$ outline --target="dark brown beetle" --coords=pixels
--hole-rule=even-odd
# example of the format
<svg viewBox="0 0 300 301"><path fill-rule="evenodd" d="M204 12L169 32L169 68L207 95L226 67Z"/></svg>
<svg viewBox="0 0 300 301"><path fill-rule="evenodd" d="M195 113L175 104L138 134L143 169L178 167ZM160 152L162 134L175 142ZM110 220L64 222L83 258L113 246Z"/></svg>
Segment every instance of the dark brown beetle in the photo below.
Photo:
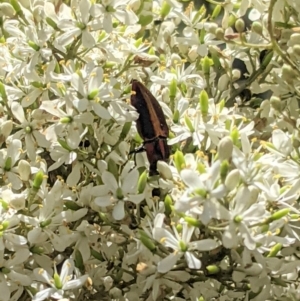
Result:
<svg viewBox="0 0 300 301"><path fill-rule="evenodd" d="M131 103L136 109L139 114L139 118L136 120L137 130L139 134L144 141L144 146L143 148L146 152L148 160L150 164L150 175L154 175L157 174L157 161L162 160L167 161L170 155L170 149L167 144L167 140L169 133L169 129L167 125L166 120L161 107L156 99L148 89L140 82L136 80L132 80L132 88Z"/></svg>

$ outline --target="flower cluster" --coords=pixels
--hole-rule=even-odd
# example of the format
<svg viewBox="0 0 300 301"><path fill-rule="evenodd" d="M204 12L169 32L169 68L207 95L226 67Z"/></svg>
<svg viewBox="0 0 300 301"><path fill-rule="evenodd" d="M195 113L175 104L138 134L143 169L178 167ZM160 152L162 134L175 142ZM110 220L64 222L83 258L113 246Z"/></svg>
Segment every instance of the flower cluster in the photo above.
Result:
<svg viewBox="0 0 300 301"><path fill-rule="evenodd" d="M298 300L299 296L300 151L299 112L300 86L300 36L297 25L300 21L298 0L209 1L202 4L177 0L69 0L65 1L12 0L0 2L0 271L0 301L85 300L145 301L178 300ZM148 159L160 144L148 144L148 153L134 151L143 143L135 125L139 114L130 103L132 93L130 84L133 79L143 82L161 105L170 133L168 139L171 155L168 161L155 162L156 171L149 172ZM144 124L151 126L152 119Z"/></svg>

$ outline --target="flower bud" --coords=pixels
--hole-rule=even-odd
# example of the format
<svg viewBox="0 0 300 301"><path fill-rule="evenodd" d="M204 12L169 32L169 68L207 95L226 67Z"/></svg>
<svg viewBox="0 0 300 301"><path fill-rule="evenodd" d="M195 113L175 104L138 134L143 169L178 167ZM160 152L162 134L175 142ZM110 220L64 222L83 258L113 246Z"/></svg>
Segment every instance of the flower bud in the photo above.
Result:
<svg viewBox="0 0 300 301"><path fill-rule="evenodd" d="M220 5L216 5L212 13L211 18L212 20L218 17L222 9L222 6Z"/></svg>
<svg viewBox="0 0 300 301"><path fill-rule="evenodd" d="M4 165L4 170L6 171L10 171L12 167L12 159L10 156L6 158Z"/></svg>
<svg viewBox="0 0 300 301"><path fill-rule="evenodd" d="M237 19L235 23L235 28L239 34L240 33L241 33L245 31L245 23L243 19Z"/></svg>
<svg viewBox="0 0 300 301"><path fill-rule="evenodd" d="M21 159L18 163L18 170L20 177L21 180L24 181L28 181L30 177L31 173L31 168L29 163L28 162L28 161Z"/></svg>
<svg viewBox="0 0 300 301"><path fill-rule="evenodd" d="M282 209L281 209L274 213L263 222L266 224L268 224L276 220L278 220L282 218L287 215L290 211L290 209L288 208L284 208Z"/></svg>
<svg viewBox="0 0 300 301"><path fill-rule="evenodd" d="M174 155L174 162L176 167L179 173L183 168L185 168L186 165L184 157L182 152L178 150L177 150Z"/></svg>
<svg viewBox="0 0 300 301"><path fill-rule="evenodd" d="M15 15L15 11L11 4L3 2L4 3L0 3L0 11L6 16L11 18L12 17Z"/></svg>
<svg viewBox="0 0 300 301"><path fill-rule="evenodd" d="M203 117L207 116L208 112L209 105L209 101L207 92L204 90L203 89L200 93L199 99L200 101L199 100L200 106L200 110L202 114Z"/></svg>
<svg viewBox="0 0 300 301"><path fill-rule="evenodd" d="M161 8L160 15L163 20L168 14L169 14L171 9L171 5L166 1L163 1Z"/></svg>
<svg viewBox="0 0 300 301"><path fill-rule="evenodd" d="M40 50L40 46L37 45L34 41L30 40L28 41L28 45L36 51L39 51Z"/></svg>
<svg viewBox="0 0 300 301"><path fill-rule="evenodd" d="M138 187L137 189L139 194L143 193L145 189L147 182L147 178L148 172L145 170L140 176L138 182Z"/></svg>
<svg viewBox="0 0 300 301"><path fill-rule="evenodd" d="M176 109L173 115L173 121L174 123L178 123L180 115L179 111L177 110L179 109Z"/></svg>
<svg viewBox="0 0 300 301"><path fill-rule="evenodd" d="M54 30L58 30L59 29L56 22L51 19L52 18L46 17L46 21L50 27L51 26Z"/></svg>
<svg viewBox="0 0 300 301"><path fill-rule="evenodd" d="M34 178L33 184L33 188L36 190L38 190L42 184L42 183L44 179L44 174L42 170L39 170L36 174Z"/></svg>
<svg viewBox="0 0 300 301"><path fill-rule="evenodd" d="M166 162L162 161L158 161L157 164L157 170L163 179L168 180L172 180L173 178L171 170L169 166Z"/></svg>
<svg viewBox="0 0 300 301"><path fill-rule="evenodd" d="M289 41L289 45L291 46L295 45L299 45L300 43L300 34L298 33L293 33L290 37Z"/></svg>
<svg viewBox="0 0 300 301"><path fill-rule="evenodd" d="M221 161L230 159L232 155L233 147L233 143L231 138L227 136L225 137L224 137L219 141L218 148L218 157Z"/></svg>
<svg viewBox="0 0 300 301"><path fill-rule="evenodd" d="M16 12L18 14L22 13L22 9L20 5L18 0L10 0L10 3Z"/></svg>
<svg viewBox="0 0 300 301"><path fill-rule="evenodd" d="M216 265L210 265L206 266L207 273L210 275L216 274L220 272L221 269Z"/></svg>
<svg viewBox="0 0 300 301"><path fill-rule="evenodd" d="M138 23L142 26L144 27L151 23L153 20L153 15L152 13L148 13L144 11L142 11L144 12L139 15L139 19Z"/></svg>
<svg viewBox="0 0 300 301"><path fill-rule="evenodd" d="M170 83L169 88L169 92L170 90L169 95L170 97L175 98L177 89L177 83L176 79L173 78Z"/></svg>
<svg viewBox="0 0 300 301"><path fill-rule="evenodd" d="M231 131L230 136L232 140L234 145L238 145L239 143L239 139L240 135L238 130L239 129L235 128Z"/></svg>
<svg viewBox="0 0 300 301"><path fill-rule="evenodd" d="M191 133L195 132L195 130L190 119L186 113L184 118L185 122L185 123Z"/></svg>
<svg viewBox="0 0 300 301"><path fill-rule="evenodd" d="M6 120L8 121L4 121L1 125L0 130L2 136L3 134L5 141L7 138L10 134L12 130L13 126L13 122L10 120Z"/></svg>
<svg viewBox="0 0 300 301"><path fill-rule="evenodd" d="M292 48L293 53L298 56L300 56L300 45L294 45Z"/></svg>
<svg viewBox="0 0 300 301"><path fill-rule="evenodd" d="M156 246L155 245L145 232L143 230L139 230L140 237L139 238L143 245L147 248L152 252L156 249Z"/></svg>
<svg viewBox="0 0 300 301"><path fill-rule="evenodd" d="M278 243L274 245L270 250L268 255L266 256L269 257L274 257L279 253L283 246L281 243Z"/></svg>
<svg viewBox="0 0 300 301"><path fill-rule="evenodd" d="M223 160L220 167L220 177L222 181L223 182L224 182L228 173L229 167L229 162L227 160Z"/></svg>
<svg viewBox="0 0 300 301"><path fill-rule="evenodd" d="M241 71L238 69L233 69L232 72L232 81L236 81L236 80L240 79L241 75Z"/></svg>
<svg viewBox="0 0 300 301"><path fill-rule="evenodd" d="M270 100L270 103L273 109L277 111L281 112L282 107L282 103L280 98L275 96L272 96Z"/></svg>
<svg viewBox="0 0 300 301"><path fill-rule="evenodd" d="M68 124L72 122L73 120L74 119L70 116L66 116L61 118L60 119L60 123L64 124Z"/></svg>
<svg viewBox="0 0 300 301"><path fill-rule="evenodd" d="M282 76L283 80L284 80L288 83L292 84L296 77L296 73L290 65L284 64L282 68Z"/></svg>
<svg viewBox="0 0 300 301"><path fill-rule="evenodd" d="M172 198L168 193L165 197L164 201L165 211L166 216L168 217L170 216L172 212L173 202Z"/></svg>
<svg viewBox="0 0 300 301"><path fill-rule="evenodd" d="M210 72L210 67L212 66L213 62L209 57L205 56L202 60L202 70L203 68L204 75L208 75Z"/></svg>
<svg viewBox="0 0 300 301"><path fill-rule="evenodd" d="M67 209L69 209L73 211L76 211L82 208L82 207L78 205L75 201L69 200L68 200L64 202L64 206L65 205Z"/></svg>
<svg viewBox="0 0 300 301"><path fill-rule="evenodd" d="M92 100L98 95L99 91L98 89L95 89L91 91L88 95L88 100Z"/></svg>
<svg viewBox="0 0 300 301"><path fill-rule="evenodd" d="M192 226L197 227L197 228L201 226L201 222L198 220L194 218L189 216L185 216L184 219L187 223L188 225Z"/></svg>
<svg viewBox="0 0 300 301"><path fill-rule="evenodd" d="M238 169L233 169L235 170L230 171L227 176L225 180L225 184L226 188L230 191L237 187L238 184L240 180L240 173Z"/></svg>
<svg viewBox="0 0 300 301"><path fill-rule="evenodd" d="M252 31L260 35L262 35L263 27L262 29L262 24L260 22L256 21L255 20L252 24L251 29Z"/></svg>
<svg viewBox="0 0 300 301"><path fill-rule="evenodd" d="M223 29L224 28L218 28L217 30L216 28L215 35L218 40L222 40L224 39L224 35L225 33Z"/></svg>

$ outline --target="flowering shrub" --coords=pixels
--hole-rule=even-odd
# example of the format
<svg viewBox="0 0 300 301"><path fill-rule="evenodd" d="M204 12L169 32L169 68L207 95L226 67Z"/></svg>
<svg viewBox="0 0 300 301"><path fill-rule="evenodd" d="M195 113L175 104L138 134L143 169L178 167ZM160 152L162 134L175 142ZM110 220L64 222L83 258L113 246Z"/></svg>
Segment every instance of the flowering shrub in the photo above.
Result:
<svg viewBox="0 0 300 301"><path fill-rule="evenodd" d="M128 300L172 300L176 301L225 300L296 300L300 299L298 276L300 267L299 252L300 135L299 131L300 67L299 1L249 0L196 3L172 0L102 0L11 0L1 1L0 76L0 211L0 300ZM157 174L149 174L149 163L144 152L132 153L143 143L134 124L139 115L129 101L132 93L130 82L134 79L143 82L158 100L164 112L170 132L168 142L172 153L168 162L157 161Z"/></svg>

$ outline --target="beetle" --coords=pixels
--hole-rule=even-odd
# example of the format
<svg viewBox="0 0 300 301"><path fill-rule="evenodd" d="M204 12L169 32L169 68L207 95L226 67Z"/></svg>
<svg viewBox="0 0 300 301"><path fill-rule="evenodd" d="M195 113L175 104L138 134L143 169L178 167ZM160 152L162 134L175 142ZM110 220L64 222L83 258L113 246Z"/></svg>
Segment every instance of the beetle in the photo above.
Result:
<svg viewBox="0 0 300 301"><path fill-rule="evenodd" d="M131 104L135 107L139 115L138 119L136 121L137 130L139 134L144 141L143 148L146 152L148 160L150 165L149 172L150 175L158 174L157 169L157 162L160 160L167 161L170 155L170 149L167 143L167 139L169 135L169 129L162 109L156 98L153 95L142 83L136 80L131 80L132 87Z"/></svg>

